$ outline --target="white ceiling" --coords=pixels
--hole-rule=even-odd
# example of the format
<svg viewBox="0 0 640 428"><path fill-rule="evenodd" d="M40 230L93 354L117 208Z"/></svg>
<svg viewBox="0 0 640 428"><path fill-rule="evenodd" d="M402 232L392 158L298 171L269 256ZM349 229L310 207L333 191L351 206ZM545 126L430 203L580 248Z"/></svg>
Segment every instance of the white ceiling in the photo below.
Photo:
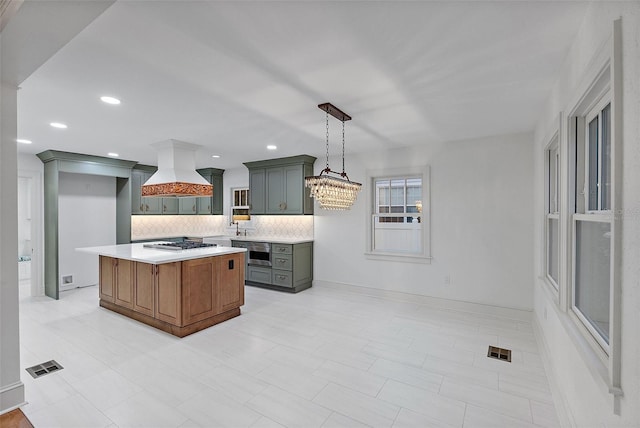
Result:
<svg viewBox="0 0 640 428"><path fill-rule="evenodd" d="M156 153L150 144L171 138L205 146L198 154L198 167L233 168L247 161L302 154L324 157L325 114L315 106L329 101L354 117L346 126L347 153L511 133L532 131L588 6L583 2L514 1L510 2L270 2L117 1L22 84L18 96L18 137L33 140L33 145L19 145L19 152L35 153L52 149L104 156L115 151L123 158L156 165ZM341 134L340 123L331 118L331 153L339 154ZM114 95L123 101L118 107L99 102L101 95ZM52 120L69 124L65 131L48 126ZM266 150L267 143L279 146L276 152Z"/></svg>

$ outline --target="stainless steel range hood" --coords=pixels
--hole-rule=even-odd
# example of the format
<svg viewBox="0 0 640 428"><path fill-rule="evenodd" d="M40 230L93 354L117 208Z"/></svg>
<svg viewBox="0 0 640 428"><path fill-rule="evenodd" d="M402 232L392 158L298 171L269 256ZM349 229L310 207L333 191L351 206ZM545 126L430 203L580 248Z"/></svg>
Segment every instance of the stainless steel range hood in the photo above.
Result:
<svg viewBox="0 0 640 428"><path fill-rule="evenodd" d="M193 197L210 197L213 193L213 186L195 170L195 153L201 146L177 140L172 139L152 144L158 150L158 170L142 185L142 197L166 197L170 196Z"/></svg>

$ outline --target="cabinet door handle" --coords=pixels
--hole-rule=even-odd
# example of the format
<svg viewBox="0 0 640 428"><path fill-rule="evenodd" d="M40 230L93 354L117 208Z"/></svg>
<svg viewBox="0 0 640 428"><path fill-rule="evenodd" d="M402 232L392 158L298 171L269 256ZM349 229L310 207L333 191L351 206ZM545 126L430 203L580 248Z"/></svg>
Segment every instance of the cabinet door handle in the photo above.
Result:
<svg viewBox="0 0 640 428"><path fill-rule="evenodd" d="M166 205L163 205L163 212L166 212L167 208Z"/></svg>
<svg viewBox="0 0 640 428"><path fill-rule="evenodd" d="M195 212L196 212L196 207L195 203L192 207L192 211Z"/></svg>
<svg viewBox="0 0 640 428"><path fill-rule="evenodd" d="M145 211L148 211L149 209L149 208L148 204L145 204Z"/></svg>
<svg viewBox="0 0 640 428"><path fill-rule="evenodd" d="M141 204L140 207L140 211L144 211L144 204Z"/></svg>

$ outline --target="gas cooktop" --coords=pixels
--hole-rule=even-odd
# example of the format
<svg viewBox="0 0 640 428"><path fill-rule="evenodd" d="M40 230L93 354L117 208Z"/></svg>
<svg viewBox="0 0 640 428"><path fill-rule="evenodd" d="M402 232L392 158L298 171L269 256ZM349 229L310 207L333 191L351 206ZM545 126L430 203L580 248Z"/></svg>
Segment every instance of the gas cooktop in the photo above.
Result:
<svg viewBox="0 0 640 428"><path fill-rule="evenodd" d="M205 248L212 247L217 247L217 244L213 244L203 243L191 241L186 241L182 242L169 242L153 243L143 244L143 248L149 248L166 250L177 251L195 249Z"/></svg>

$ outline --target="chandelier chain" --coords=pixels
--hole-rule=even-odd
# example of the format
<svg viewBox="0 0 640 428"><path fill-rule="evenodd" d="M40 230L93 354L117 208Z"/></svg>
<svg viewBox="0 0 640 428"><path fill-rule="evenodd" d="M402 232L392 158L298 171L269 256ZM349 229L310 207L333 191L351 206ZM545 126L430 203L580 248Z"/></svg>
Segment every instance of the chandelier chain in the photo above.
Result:
<svg viewBox="0 0 640 428"><path fill-rule="evenodd" d="M326 115L326 168L329 169L329 114L327 110Z"/></svg>
<svg viewBox="0 0 640 428"><path fill-rule="evenodd" d="M343 119L342 124L342 173L345 174L345 122Z"/></svg>

